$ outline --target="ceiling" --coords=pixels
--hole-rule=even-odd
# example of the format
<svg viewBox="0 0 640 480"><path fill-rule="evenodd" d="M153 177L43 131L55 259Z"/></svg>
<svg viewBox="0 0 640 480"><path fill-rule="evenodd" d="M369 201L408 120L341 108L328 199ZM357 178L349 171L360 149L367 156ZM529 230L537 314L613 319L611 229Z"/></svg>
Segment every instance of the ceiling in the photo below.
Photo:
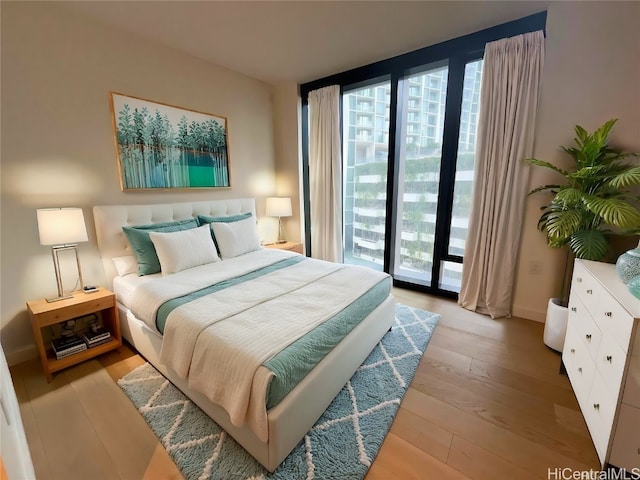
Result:
<svg viewBox="0 0 640 480"><path fill-rule="evenodd" d="M60 2L64 7L108 25L131 32L141 37L271 84L294 82L302 83L414 50L544 10L549 1L273 1L174 1L94 1Z"/></svg>

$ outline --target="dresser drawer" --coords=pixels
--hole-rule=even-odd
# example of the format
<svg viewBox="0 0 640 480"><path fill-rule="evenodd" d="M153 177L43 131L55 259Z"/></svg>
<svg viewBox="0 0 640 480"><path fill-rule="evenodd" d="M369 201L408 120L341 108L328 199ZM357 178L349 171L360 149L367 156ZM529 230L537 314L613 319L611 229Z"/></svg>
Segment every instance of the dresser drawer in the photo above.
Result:
<svg viewBox="0 0 640 480"><path fill-rule="evenodd" d="M594 319L602 331L605 331L612 336L625 353L628 351L634 319L622 306L611 297L609 293L603 290L600 295L597 307L594 311Z"/></svg>
<svg viewBox="0 0 640 480"><path fill-rule="evenodd" d="M575 262L571 288L571 295L577 295L587 309L592 312L595 311L598 301L598 296L602 288L600 284L584 266L581 262Z"/></svg>
<svg viewBox="0 0 640 480"><path fill-rule="evenodd" d="M617 401L608 390L607 384L597 371L594 377L592 387L585 406L580 405L601 463L605 463L608 444L612 429L615 413Z"/></svg>
<svg viewBox="0 0 640 480"><path fill-rule="evenodd" d="M640 321L640 301L631 295L617 274L615 265L599 262L576 259L572 279L569 318L563 353L563 361L602 465L611 464L640 474Z"/></svg>
<svg viewBox="0 0 640 480"><path fill-rule="evenodd" d="M578 402L583 409L587 402L595 373L595 364L588 353L576 329L576 323L570 321L568 326L562 355L563 361L565 367Z"/></svg>
<svg viewBox="0 0 640 480"><path fill-rule="evenodd" d="M596 369L604 379L609 389L609 392L617 398L619 396L622 378L624 373L624 369L627 357L618 344L608 335L604 335L602 338L596 360Z"/></svg>
<svg viewBox="0 0 640 480"><path fill-rule="evenodd" d="M586 350L594 361L597 357L598 351L602 336L601 332L596 323L588 312L586 308L576 295L572 295L569 306L569 322L575 323L577 335L585 345Z"/></svg>
<svg viewBox="0 0 640 480"><path fill-rule="evenodd" d="M37 314L37 322L40 327L51 325L100 311L115 307L115 295L111 294L110 295L97 297L96 298L88 297L89 301L85 301L81 303L76 302L66 306L61 306L56 309L51 309Z"/></svg>
<svg viewBox="0 0 640 480"><path fill-rule="evenodd" d="M616 434L614 439L609 463L617 467L629 470L640 467L640 409L622 403L617 423Z"/></svg>

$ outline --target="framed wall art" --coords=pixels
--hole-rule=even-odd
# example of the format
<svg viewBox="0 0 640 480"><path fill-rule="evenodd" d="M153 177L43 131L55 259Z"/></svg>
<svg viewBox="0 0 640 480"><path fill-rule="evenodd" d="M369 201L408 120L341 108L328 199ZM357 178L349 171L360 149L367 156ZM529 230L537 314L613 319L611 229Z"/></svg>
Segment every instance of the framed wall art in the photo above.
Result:
<svg viewBox="0 0 640 480"><path fill-rule="evenodd" d="M173 189L230 187L227 123L227 118L111 92L111 106L120 180L122 190Z"/></svg>

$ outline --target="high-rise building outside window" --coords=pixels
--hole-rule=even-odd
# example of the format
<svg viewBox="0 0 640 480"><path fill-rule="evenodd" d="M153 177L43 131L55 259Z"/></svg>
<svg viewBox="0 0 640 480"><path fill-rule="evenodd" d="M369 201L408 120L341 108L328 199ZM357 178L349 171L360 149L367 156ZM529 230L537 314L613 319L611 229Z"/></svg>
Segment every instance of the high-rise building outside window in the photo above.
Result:
<svg viewBox="0 0 640 480"><path fill-rule="evenodd" d="M430 283L437 206L443 130L448 68L442 67L408 78L407 112L405 120L404 157L400 163L405 168L401 177L403 195L399 203L396 251L395 274L423 282ZM344 263L363 264L381 270L384 264L386 200L388 159L388 139L390 82L345 92L343 100L344 236ZM475 149L476 116L469 113L478 111L482 60L466 64L454 196L454 207L449 245L449 254L463 256L469 216ZM439 282L447 289L459 292L461 264L446 262ZM372 114L362 118L363 105L369 105L376 100L375 121ZM352 135L354 122L359 127L356 136Z"/></svg>

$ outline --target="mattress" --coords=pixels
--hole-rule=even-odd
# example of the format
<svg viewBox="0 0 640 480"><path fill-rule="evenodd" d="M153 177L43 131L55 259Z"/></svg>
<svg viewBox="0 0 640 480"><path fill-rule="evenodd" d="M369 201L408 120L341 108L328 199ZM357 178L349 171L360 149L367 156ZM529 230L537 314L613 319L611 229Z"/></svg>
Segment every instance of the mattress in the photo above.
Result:
<svg viewBox="0 0 640 480"><path fill-rule="evenodd" d="M113 290L119 303L128 308L130 308L131 302L135 291L137 287L154 279L162 276L160 273L156 274L141 276L133 273L122 276L118 276L113 279Z"/></svg>

